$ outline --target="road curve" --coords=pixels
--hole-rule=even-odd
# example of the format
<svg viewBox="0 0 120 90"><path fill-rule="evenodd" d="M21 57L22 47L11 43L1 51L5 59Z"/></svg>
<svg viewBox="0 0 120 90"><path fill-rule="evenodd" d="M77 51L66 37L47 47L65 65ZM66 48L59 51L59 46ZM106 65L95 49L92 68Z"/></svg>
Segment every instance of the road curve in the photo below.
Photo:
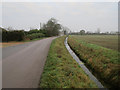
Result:
<svg viewBox="0 0 120 90"><path fill-rule="evenodd" d="M57 38L55 37L49 37L51 38L44 39L37 41L32 42L19 45L3 48L2 68L2 88L37 88L39 83L40 77L42 73L43 69L46 59L49 49L51 43L53 39Z"/></svg>

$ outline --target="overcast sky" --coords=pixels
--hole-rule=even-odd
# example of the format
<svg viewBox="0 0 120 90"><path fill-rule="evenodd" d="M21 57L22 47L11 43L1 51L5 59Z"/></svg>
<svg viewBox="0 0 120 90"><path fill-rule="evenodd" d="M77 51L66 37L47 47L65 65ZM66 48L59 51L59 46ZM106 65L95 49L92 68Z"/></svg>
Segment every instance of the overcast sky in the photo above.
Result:
<svg viewBox="0 0 120 90"><path fill-rule="evenodd" d="M117 31L118 29L118 3L116 2L89 2L91 3L85 2L59 2L61 3L55 2L57 3L53 2L3 2L2 5L2 27L6 27L5 28L10 26L16 29L22 29L29 30L31 26L31 28L39 28L39 23L45 23L52 17L53 17L60 21L58 22L61 24L68 27L72 31L81 31L79 30L84 29L87 31L93 31L93 32L97 30L97 28L100 28L101 32L112 31Z"/></svg>

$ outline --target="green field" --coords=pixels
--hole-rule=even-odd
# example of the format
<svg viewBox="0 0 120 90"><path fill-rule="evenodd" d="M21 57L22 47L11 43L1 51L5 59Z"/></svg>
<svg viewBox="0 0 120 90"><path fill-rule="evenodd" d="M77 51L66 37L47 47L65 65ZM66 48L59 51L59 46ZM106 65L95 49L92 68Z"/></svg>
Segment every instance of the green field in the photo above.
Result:
<svg viewBox="0 0 120 90"><path fill-rule="evenodd" d="M83 36L77 35L70 35L68 39L68 43L73 50L78 56L86 65L102 82L103 83L108 87L114 88L112 87L118 87L118 83L120 83L119 81L120 75L119 77L120 67L120 62L118 58L118 55L120 55L120 52L118 52L118 39L116 35L81 35Z"/></svg>
<svg viewBox="0 0 120 90"><path fill-rule="evenodd" d="M95 88L97 87L95 83L91 80L90 79L84 72L77 62L74 60L67 50L64 44L65 36L61 37L60 37L54 40L51 45L48 56L46 62L45 67L44 65L44 70L41 77L39 87L42 88Z"/></svg>
<svg viewBox="0 0 120 90"><path fill-rule="evenodd" d="M79 35L76 37L75 36L76 39L83 40L89 43L95 44L111 49L119 51L118 50L118 35L81 35L83 36Z"/></svg>

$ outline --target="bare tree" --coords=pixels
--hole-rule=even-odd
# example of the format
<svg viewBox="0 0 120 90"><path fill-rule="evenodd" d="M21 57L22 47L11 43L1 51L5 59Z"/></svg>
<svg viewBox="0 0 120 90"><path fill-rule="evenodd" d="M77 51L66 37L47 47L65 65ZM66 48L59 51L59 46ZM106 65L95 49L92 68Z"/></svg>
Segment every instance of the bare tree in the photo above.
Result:
<svg viewBox="0 0 120 90"><path fill-rule="evenodd" d="M70 30L68 27L64 26L62 26L62 28L65 36L66 35L67 35Z"/></svg>

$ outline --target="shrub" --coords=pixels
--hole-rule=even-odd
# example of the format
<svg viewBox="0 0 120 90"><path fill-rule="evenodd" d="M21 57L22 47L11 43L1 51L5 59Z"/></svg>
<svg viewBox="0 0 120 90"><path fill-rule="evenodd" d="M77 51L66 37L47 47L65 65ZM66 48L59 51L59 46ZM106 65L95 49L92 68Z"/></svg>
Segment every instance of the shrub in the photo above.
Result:
<svg viewBox="0 0 120 90"><path fill-rule="evenodd" d="M10 31L2 30L2 39L3 43L5 41L20 41L24 40L24 39L25 36L24 31L19 30L21 31L16 30L18 31Z"/></svg>
<svg viewBox="0 0 120 90"><path fill-rule="evenodd" d="M40 38L46 36L42 33L32 33L34 34L29 34L25 36L25 39L29 39L32 40L36 38Z"/></svg>
<svg viewBox="0 0 120 90"><path fill-rule="evenodd" d="M24 31L25 33L25 35L27 35L39 33L43 33L45 37L46 36L48 35L46 35L47 31L43 29L37 30L39 29L34 29L29 31Z"/></svg>

